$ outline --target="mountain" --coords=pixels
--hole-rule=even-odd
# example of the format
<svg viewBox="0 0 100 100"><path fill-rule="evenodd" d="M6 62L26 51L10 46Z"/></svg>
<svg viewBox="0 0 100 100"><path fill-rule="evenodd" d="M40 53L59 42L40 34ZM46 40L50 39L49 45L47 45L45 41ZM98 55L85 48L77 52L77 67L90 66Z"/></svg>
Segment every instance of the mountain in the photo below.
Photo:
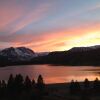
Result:
<svg viewBox="0 0 100 100"><path fill-rule="evenodd" d="M48 55L50 53L48 52L40 52L36 53L37 55L37 57L44 56Z"/></svg>
<svg viewBox="0 0 100 100"><path fill-rule="evenodd" d="M100 45L95 45L95 46L83 47L74 47L71 49L69 50L72 52L87 52L93 50L100 49Z"/></svg>
<svg viewBox="0 0 100 100"><path fill-rule="evenodd" d="M20 47L14 48L13 47L7 48L3 50L0 51L0 65L3 66L13 65L30 64L48 64L65 65L89 65L93 66L100 65L100 45L95 45L97 46L83 47L75 47L67 51L63 51L47 52L43 52L37 53L28 48L24 47Z"/></svg>
<svg viewBox="0 0 100 100"><path fill-rule="evenodd" d="M35 52L29 49L24 47L20 47L16 48L10 47L11 48L7 48L1 51L0 50L0 55L6 57L10 60L16 62L14 61L18 61L22 60L22 61L26 60L30 60L32 58L38 56L34 53Z"/></svg>
<svg viewBox="0 0 100 100"><path fill-rule="evenodd" d="M30 64L31 59L36 58L34 57L39 57L40 55L40 57L48 55L48 52L35 53L34 51L28 48L24 47L19 47L15 48L13 47L9 47L11 48L7 48L0 51L0 64L1 66L12 65L16 65L20 64L18 65L23 64Z"/></svg>
<svg viewBox="0 0 100 100"><path fill-rule="evenodd" d="M57 64L72 65L100 65L100 45L96 45L98 46L84 47L75 47L67 51L52 52L47 55L48 56L37 57L32 59L33 62L35 63L39 63L43 64L41 63L46 64L44 63L51 64L55 64L59 65Z"/></svg>

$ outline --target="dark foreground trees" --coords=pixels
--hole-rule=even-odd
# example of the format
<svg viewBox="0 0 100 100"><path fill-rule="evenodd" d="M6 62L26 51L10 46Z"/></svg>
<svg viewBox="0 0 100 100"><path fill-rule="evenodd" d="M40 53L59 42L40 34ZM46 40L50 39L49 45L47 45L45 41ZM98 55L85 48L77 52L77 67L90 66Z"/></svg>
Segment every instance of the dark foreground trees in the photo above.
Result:
<svg viewBox="0 0 100 100"><path fill-rule="evenodd" d="M0 100L48 100L50 98L51 98L50 100L52 100L53 97L52 96L56 96L60 97L61 94L58 93L62 93L64 92L61 92L62 90L57 92L57 88L60 88L55 86L55 88L50 86L51 87L47 88L44 82L44 80L42 76L43 75L39 75L37 79L37 81L36 83L34 79L32 80L28 77L30 76L26 76L24 79L23 76L20 74L16 75L15 77L11 74L8 80L9 81L1 80L0 83ZM68 88L70 92L71 93L65 96L73 97L75 96L79 97L79 100L91 100L89 99L91 96L96 97L94 96L99 96L100 94L100 82L98 78L97 78L93 81L91 82L86 78L84 82L80 82L72 80L70 84L70 87ZM53 92L56 91L56 94L54 95ZM73 99L71 100L75 100L77 99ZM67 91L66 87L65 90ZM62 94L63 97L64 94ZM47 96L48 99L46 99ZM49 90L50 88L50 92Z"/></svg>
<svg viewBox="0 0 100 100"><path fill-rule="evenodd" d="M87 78L86 78L84 82L79 82L81 83L77 82L74 82L74 80L71 81L69 89L70 93L70 95L75 95L73 96L77 95L81 97L82 99L83 100L88 100L86 98L88 98L88 99L89 100L89 96L90 97L95 96L99 96L100 94L100 82L98 78L97 78L93 81L90 82Z"/></svg>
<svg viewBox="0 0 100 100"><path fill-rule="evenodd" d="M37 84L34 79L32 81L27 75L25 79L22 78L24 77L20 74L16 75L15 77L11 74L7 82L3 81L5 80L0 81L0 100L38 100L42 99L44 95L45 85L43 79L41 75L39 75Z"/></svg>

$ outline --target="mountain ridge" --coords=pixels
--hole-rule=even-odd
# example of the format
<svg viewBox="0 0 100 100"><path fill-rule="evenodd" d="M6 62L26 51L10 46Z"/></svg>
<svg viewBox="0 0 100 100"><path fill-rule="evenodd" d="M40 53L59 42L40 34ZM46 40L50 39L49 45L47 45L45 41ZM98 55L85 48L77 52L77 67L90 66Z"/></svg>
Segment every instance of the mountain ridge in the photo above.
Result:
<svg viewBox="0 0 100 100"><path fill-rule="evenodd" d="M7 65L28 64L54 64L75 65L100 65L100 45L95 45L97 46L83 47L74 47L69 50L65 51L54 51L52 52L36 53L32 50L28 48L24 47L19 47L15 48L11 47L12 48L7 48L3 50L0 51L0 58L1 60L0 65L4 64Z"/></svg>
<svg viewBox="0 0 100 100"><path fill-rule="evenodd" d="M51 52L46 56L44 58L42 57L35 59L33 59L33 62L36 62L37 60L37 63L45 63L43 64L47 63L51 64L55 64L59 65L57 64L64 65L76 65L74 66L81 65L100 65L100 45L98 46L84 47L75 47L67 51L52 52Z"/></svg>

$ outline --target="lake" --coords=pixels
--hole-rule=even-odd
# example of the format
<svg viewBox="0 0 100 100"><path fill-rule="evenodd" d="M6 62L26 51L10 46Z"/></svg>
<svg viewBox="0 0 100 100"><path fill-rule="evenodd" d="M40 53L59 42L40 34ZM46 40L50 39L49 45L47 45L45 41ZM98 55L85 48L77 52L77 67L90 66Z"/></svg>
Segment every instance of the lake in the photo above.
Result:
<svg viewBox="0 0 100 100"><path fill-rule="evenodd" d="M27 74L32 80L34 77L35 81L40 73L43 76L45 83L58 83L69 82L73 79L75 80L82 81L86 78L90 79L88 80L93 80L97 77L100 78L100 67L90 66L73 66L75 67L71 66L59 66L43 65L23 65L19 66L12 66L1 68L0 69L0 79L8 80L8 78L11 73L15 76L17 74L21 73L23 76L24 78Z"/></svg>

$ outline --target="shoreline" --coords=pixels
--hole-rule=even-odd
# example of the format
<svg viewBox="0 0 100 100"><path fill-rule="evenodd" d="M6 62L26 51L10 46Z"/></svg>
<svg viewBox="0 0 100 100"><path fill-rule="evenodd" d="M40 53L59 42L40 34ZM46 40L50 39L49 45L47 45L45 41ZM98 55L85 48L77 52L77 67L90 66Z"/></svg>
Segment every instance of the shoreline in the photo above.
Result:
<svg viewBox="0 0 100 100"><path fill-rule="evenodd" d="M89 89L91 90L86 89L85 91L84 85L84 81L80 82L79 83L80 87L84 90L81 92L80 90L79 94L74 94L76 95L70 94L70 88L71 82L67 83L60 83L46 84L46 91L50 91L47 93L49 94L45 96L44 99L45 100L100 100L100 96L97 91L96 94L92 89L91 91L92 88ZM94 81L89 81L90 87L94 84ZM77 92L76 90L75 92Z"/></svg>

